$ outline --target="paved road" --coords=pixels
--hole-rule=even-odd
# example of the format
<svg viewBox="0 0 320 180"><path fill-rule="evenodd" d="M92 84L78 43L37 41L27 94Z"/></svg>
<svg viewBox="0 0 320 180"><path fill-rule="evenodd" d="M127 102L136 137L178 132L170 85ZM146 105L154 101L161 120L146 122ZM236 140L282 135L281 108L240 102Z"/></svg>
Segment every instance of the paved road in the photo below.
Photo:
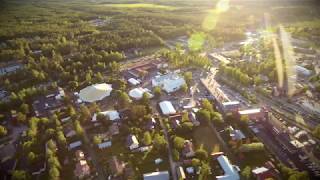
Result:
<svg viewBox="0 0 320 180"><path fill-rule="evenodd" d="M160 124L164 131L164 134L167 141L168 142L167 145L169 160L172 176L172 178L173 180L177 180L177 176L176 169L177 164L173 161L172 154L172 149L171 144L169 140L167 129L164 124L162 119L160 119Z"/></svg>

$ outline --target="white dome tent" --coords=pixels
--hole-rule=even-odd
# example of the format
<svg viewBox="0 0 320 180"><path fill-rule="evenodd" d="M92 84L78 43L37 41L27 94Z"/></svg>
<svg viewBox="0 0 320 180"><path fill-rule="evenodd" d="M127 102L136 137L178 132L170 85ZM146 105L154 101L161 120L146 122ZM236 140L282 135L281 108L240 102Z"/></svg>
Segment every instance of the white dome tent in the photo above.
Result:
<svg viewBox="0 0 320 180"><path fill-rule="evenodd" d="M150 90L146 88L141 88L141 87L139 88L135 88L129 91L129 96L136 100L138 100L142 98L144 93L146 93L150 96L148 97L151 98L154 96L150 93Z"/></svg>
<svg viewBox="0 0 320 180"><path fill-rule="evenodd" d="M87 87L81 90L80 91L79 96L82 101L87 102L94 102L99 101L108 96L110 96L110 94L112 90L112 85L110 84L103 83L101 84L95 84Z"/></svg>

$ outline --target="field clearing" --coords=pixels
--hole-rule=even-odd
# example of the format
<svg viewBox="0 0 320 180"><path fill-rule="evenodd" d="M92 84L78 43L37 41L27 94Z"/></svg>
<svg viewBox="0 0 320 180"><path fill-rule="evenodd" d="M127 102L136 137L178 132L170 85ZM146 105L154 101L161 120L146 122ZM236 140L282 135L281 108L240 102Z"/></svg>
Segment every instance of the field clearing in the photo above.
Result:
<svg viewBox="0 0 320 180"><path fill-rule="evenodd" d="M204 149L210 154L214 152L220 152L220 146L219 142L217 138L210 128L210 127L202 125L198 126L200 127L196 127L193 133L193 136L196 142L196 147L198 148L203 145Z"/></svg>
<svg viewBox="0 0 320 180"><path fill-rule="evenodd" d="M133 8L131 9L138 8L147 8L158 9L169 10L173 10L177 9L176 7L163 5L154 4L144 3L135 3L131 4L107 4L101 5L105 7L122 8Z"/></svg>

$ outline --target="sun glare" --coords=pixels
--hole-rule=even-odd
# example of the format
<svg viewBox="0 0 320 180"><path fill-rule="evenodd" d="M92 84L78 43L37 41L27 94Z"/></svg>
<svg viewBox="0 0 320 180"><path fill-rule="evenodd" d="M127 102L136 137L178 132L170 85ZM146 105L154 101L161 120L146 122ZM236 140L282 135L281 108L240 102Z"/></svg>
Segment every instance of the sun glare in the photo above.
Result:
<svg viewBox="0 0 320 180"><path fill-rule="evenodd" d="M280 26L281 41L282 43L283 51L283 55L285 62L285 68L287 76L287 86L288 96L291 97L292 97L295 91L296 87L295 88L296 82L296 80L297 76L295 68L296 62L294 55L293 49L292 45L290 41L290 34L287 32L285 30L283 26Z"/></svg>
<svg viewBox="0 0 320 180"><path fill-rule="evenodd" d="M216 8L216 9L219 13L228 11L229 7L229 0L221 0L217 3Z"/></svg>

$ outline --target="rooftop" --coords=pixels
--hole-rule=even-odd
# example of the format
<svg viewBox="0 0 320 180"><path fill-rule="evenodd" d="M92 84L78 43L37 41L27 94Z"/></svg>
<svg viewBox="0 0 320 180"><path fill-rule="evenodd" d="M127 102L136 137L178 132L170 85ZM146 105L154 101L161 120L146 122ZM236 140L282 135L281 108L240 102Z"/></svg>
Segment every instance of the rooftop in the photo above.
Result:
<svg viewBox="0 0 320 180"><path fill-rule="evenodd" d="M239 111L239 114L242 115L246 115L260 113L261 111L261 109L259 108L255 108L257 109L253 109L243 110Z"/></svg>
<svg viewBox="0 0 320 180"><path fill-rule="evenodd" d="M169 175L168 171L159 171L161 172L156 172L148 173L143 175L144 180L169 180Z"/></svg>
<svg viewBox="0 0 320 180"><path fill-rule="evenodd" d="M180 89L182 85L183 85L186 83L183 77L182 77L176 73L170 73L163 75L154 77L152 80L152 85L153 87L158 86L162 88L162 89L168 93L174 92Z"/></svg>
<svg viewBox="0 0 320 180"><path fill-rule="evenodd" d="M87 102L95 102L101 100L106 97L109 96L112 90L112 85L110 84L103 83L101 84L94 84L85 88L81 90L80 91L79 96L82 101Z"/></svg>
<svg viewBox="0 0 320 180"><path fill-rule="evenodd" d="M159 105L163 114L166 115L175 114L176 112L176 111L171 102L169 101L163 101L159 103Z"/></svg>

